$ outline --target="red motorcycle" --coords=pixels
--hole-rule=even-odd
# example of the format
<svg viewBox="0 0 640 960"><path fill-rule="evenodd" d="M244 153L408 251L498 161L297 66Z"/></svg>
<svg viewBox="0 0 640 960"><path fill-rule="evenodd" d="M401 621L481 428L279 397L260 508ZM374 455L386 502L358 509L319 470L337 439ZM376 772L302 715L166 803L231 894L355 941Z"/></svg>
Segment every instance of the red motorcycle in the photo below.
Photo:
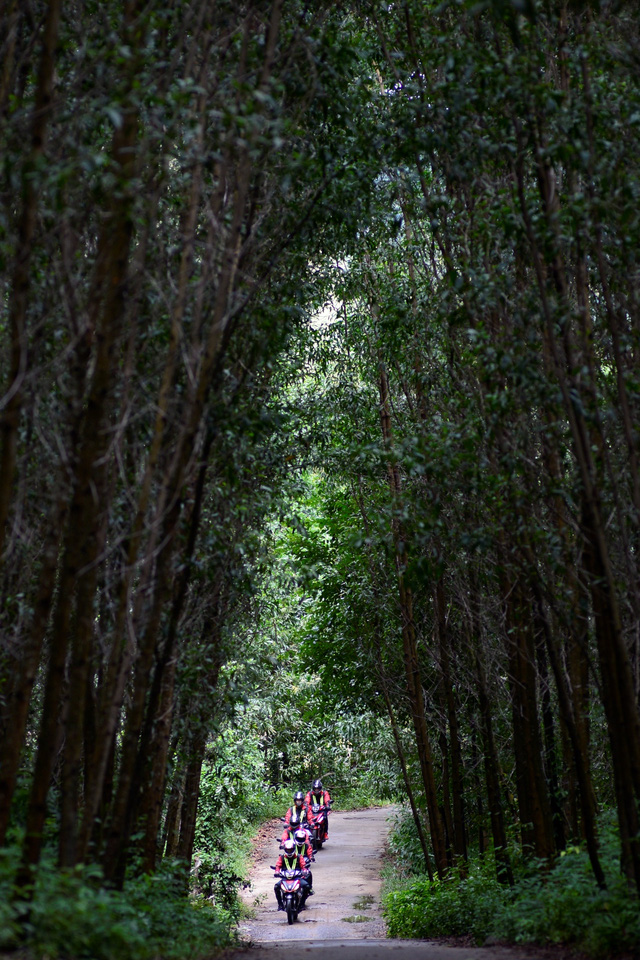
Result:
<svg viewBox="0 0 640 960"><path fill-rule="evenodd" d="M302 893L301 886L302 871L298 868L292 869L285 869L275 873L274 877L280 877L280 888L284 907L287 917L288 924L292 924L298 917Z"/></svg>
<svg viewBox="0 0 640 960"><path fill-rule="evenodd" d="M314 853L318 850L321 850L327 833L327 809L325 805L313 804L311 808L312 816L312 842Z"/></svg>

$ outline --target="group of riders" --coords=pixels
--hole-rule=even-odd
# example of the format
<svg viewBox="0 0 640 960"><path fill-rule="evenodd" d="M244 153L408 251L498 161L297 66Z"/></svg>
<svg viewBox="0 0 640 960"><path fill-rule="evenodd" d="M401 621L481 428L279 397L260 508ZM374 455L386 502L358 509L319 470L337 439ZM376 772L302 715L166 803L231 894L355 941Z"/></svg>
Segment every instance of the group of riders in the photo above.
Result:
<svg viewBox="0 0 640 960"><path fill-rule="evenodd" d="M324 814L323 835L318 838L323 844L329 837L328 823L331 798L320 779L316 779L306 795L300 790L296 792L293 798L293 804L287 811L284 819L285 825L280 841L281 853L276 863L274 890L279 910L285 910L280 885L280 872L286 870L301 870L301 885L300 910L304 909L307 898L314 894L313 881L310 863L315 860L313 838L314 833L318 828Z"/></svg>

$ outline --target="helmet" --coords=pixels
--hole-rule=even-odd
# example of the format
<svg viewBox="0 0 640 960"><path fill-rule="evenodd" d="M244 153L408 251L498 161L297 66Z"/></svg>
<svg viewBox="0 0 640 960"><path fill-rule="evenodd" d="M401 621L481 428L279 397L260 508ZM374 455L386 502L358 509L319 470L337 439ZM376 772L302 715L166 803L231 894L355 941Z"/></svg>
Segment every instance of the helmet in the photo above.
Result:
<svg viewBox="0 0 640 960"><path fill-rule="evenodd" d="M295 829L300 827L302 820L299 814L293 811L288 825L290 830Z"/></svg>
<svg viewBox="0 0 640 960"><path fill-rule="evenodd" d="M315 792L322 791L323 789L323 785L321 779L317 779L313 782L312 789Z"/></svg>
<svg viewBox="0 0 640 960"><path fill-rule="evenodd" d="M297 806L298 802L303 803L304 801L304 795L302 791L297 791L294 796L294 802Z"/></svg>
<svg viewBox="0 0 640 960"><path fill-rule="evenodd" d="M294 834L294 839L297 844L306 844L307 840L307 835L304 830L298 829Z"/></svg>
<svg viewBox="0 0 640 960"><path fill-rule="evenodd" d="M289 857L293 855L296 850L296 846L295 842L291 839L287 839L283 846L284 854Z"/></svg>

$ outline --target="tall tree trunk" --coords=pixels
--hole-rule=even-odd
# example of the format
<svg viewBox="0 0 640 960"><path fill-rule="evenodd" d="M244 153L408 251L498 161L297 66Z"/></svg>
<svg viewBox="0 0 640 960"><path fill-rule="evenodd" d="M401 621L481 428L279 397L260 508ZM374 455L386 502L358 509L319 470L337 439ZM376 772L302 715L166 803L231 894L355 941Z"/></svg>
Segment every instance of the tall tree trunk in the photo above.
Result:
<svg viewBox="0 0 640 960"><path fill-rule="evenodd" d="M418 662L416 629L414 620L412 591L406 583L405 572L408 561L407 545L399 523L395 518L393 525L396 555L396 567L401 615L405 673L409 703L416 737L416 743L429 815L431 839L438 876L445 877L448 868L443 827L439 806L431 746L427 727L423 692ZM380 362L380 416L383 439L391 457L393 457L393 440L391 423L389 389L385 365ZM397 465L390 459L388 468L390 488L394 510L400 501L401 491L400 475Z"/></svg>
<svg viewBox="0 0 640 960"><path fill-rule="evenodd" d="M412 813L413 820L421 847L428 877L432 882L434 877L426 840L422 826L422 820L417 807L409 773L406 762L404 750L395 714L389 693L386 680L381 678L381 685L384 699L396 747L396 752L401 768L404 783Z"/></svg>
<svg viewBox="0 0 640 960"><path fill-rule="evenodd" d="M422 825L422 820L415 801L414 793L406 762L405 754L388 686L388 681L382 658L382 628L376 616L374 629L372 634L373 646L372 653L374 657L378 676L382 690L383 698L389 719L405 786L422 851L428 878L433 881L433 872L427 844ZM356 496L367 535L370 541L371 528L362 493L362 487L360 481ZM369 561L369 569L372 586L376 589L376 580L370 543L367 549Z"/></svg>
<svg viewBox="0 0 640 960"><path fill-rule="evenodd" d="M197 810L199 795L199 786L206 745L206 733L202 730L194 736L192 743L186 771L183 801L180 817L180 831L176 853L176 858L184 862L187 875L191 865L195 835Z"/></svg>
<svg viewBox="0 0 640 960"><path fill-rule="evenodd" d="M39 577L37 597L28 636L25 642L25 655L17 668L12 687L4 711L2 736L0 736L0 846L4 845L16 783L33 686L37 672L56 584L56 574L60 544L67 508L64 498L60 496L55 514L51 521L51 528L46 537L43 557Z"/></svg>
<svg viewBox="0 0 640 960"><path fill-rule="evenodd" d="M545 770L549 789L549 795L556 850L560 851L565 849L566 843L563 814L559 791L557 749L556 744L555 727L549 682L547 658L542 635L543 630L540 626L537 605L534 605L534 618L538 628L535 640L536 662L538 671L544 739Z"/></svg>
<svg viewBox="0 0 640 960"><path fill-rule="evenodd" d="M478 852L480 859L484 858L486 851L485 821L483 795L480 778L478 771L479 759L477 740L477 732L475 718L471 717L471 736L472 766L475 792L478 838Z"/></svg>
<svg viewBox="0 0 640 960"><path fill-rule="evenodd" d="M464 808L464 796L462 752L459 731L457 708L451 673L451 639L447 618L443 579L441 576L435 586L435 605L443 688L445 696L451 754L451 776L453 807L453 846L456 859L464 863L467 859L467 847Z"/></svg>
<svg viewBox="0 0 640 960"><path fill-rule="evenodd" d="M45 151L52 106L56 51L62 4L62 0L49 0L44 27L42 52L40 58L34 104L31 117L30 151L22 172L22 205L11 293L9 299L10 363L9 380L4 394L5 404L0 419L0 559L3 553L16 466L17 442L23 398L23 386L28 367L28 346L27 313L30 285L29 274L38 210L38 168Z"/></svg>
<svg viewBox="0 0 640 960"><path fill-rule="evenodd" d="M474 655L474 660L483 747L483 757L487 797L493 842L497 879L502 883L513 885L514 881L508 850L499 776L499 764L493 729L493 719L482 650L482 628L476 613L475 605L478 586L474 576L471 581L474 597L472 603L471 645Z"/></svg>
<svg viewBox="0 0 640 960"><path fill-rule="evenodd" d="M597 883L601 889L606 886L604 873L599 859L597 834L595 794L593 789L588 761L584 754L584 742L581 736L560 658L541 596L538 590L535 597L539 621L542 626L547 650L555 681L561 715L573 750L573 759L578 785L583 828L590 861Z"/></svg>
<svg viewBox="0 0 640 960"><path fill-rule="evenodd" d="M167 756L173 713L174 688L178 654L176 650L180 621L190 580L193 556L200 523L210 451L216 435L215 431L209 429L202 453L202 460L194 492L188 535L182 562L182 571L177 592L173 602L165 647L162 656L157 664L148 708L146 732L142 735L137 767L149 769L149 777L143 787L139 815L135 807L132 813L132 821L141 816L144 821L143 868L144 872L152 872L155 868L157 841L165 784ZM222 586L223 574L221 570L211 592L214 597L219 597ZM217 670L214 678L217 683Z"/></svg>
<svg viewBox="0 0 640 960"><path fill-rule="evenodd" d="M174 758L172 783L167 808L161 845L162 857L171 859L175 857L178 841L180 824L179 819L180 811L184 794L184 787L186 770L182 757L177 754L179 744L177 735L174 735L172 746L169 752L170 756Z"/></svg>
<svg viewBox="0 0 640 960"><path fill-rule="evenodd" d="M516 584L510 584L504 593L506 618L506 643L509 656L514 748L523 847L526 853L549 861L554 853L553 829L549 799L542 761L543 755L538 710L536 686L535 653L531 629L525 610L528 606L521 594L521 588Z"/></svg>

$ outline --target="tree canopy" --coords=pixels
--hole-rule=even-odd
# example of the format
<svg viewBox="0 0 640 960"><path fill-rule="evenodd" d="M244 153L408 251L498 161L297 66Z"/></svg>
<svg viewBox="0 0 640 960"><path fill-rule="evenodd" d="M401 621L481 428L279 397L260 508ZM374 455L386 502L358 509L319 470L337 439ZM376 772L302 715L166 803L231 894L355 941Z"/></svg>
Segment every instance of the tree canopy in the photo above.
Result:
<svg viewBox="0 0 640 960"><path fill-rule="evenodd" d="M0 247L1 318L0 401L0 843L18 838L22 849L16 889L26 898L45 848L55 846L58 865L98 864L105 882L120 887L131 872L152 874L163 859L189 864L205 817L216 818L212 795L229 802L248 768L262 790L328 775L346 792L359 778L384 795L408 798L428 873L441 877L466 864L471 846L491 851L499 883L511 884L514 839L522 856L552 864L569 843L585 843L596 886L608 883L600 855L598 811L616 809L621 871L631 890L640 891L640 445L640 137L639 30L634 3L499 2L303 3L293 0L173 3L13 1L2 12Z"/></svg>

